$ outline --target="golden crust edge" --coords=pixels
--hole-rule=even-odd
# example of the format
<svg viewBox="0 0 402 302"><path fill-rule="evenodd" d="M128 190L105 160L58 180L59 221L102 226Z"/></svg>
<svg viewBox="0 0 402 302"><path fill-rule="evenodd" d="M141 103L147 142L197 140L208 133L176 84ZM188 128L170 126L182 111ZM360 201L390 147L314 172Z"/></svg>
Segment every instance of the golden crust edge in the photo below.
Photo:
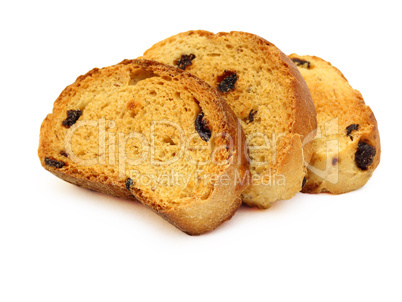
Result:
<svg viewBox="0 0 402 302"><path fill-rule="evenodd" d="M215 228L232 217L241 204L239 197L240 193L248 186L247 182L241 183L237 183L231 188L216 188L208 200L210 204L224 204L227 209L223 214L218 217L211 225L194 225L189 221L185 221L181 215L189 215L198 214L193 211L186 211L183 207L179 210L164 210L162 211L152 207L152 202L143 198L139 198L127 190L126 190L124 181L120 180L104 182L102 180L90 179L75 174L67 173L61 170L45 165L43 160L50 145L45 134L49 132L49 128L51 125L51 120L57 113L60 103L64 101L67 102L65 98L70 93L75 93L80 87L79 83L85 79L100 72L100 68L94 68L85 74L78 77L75 82L66 87L61 93L54 103L52 113L47 115L41 126L38 153L42 166L47 170L58 177L68 182L84 188L101 192L110 195L127 199L135 200L139 200L145 205L152 208L158 214L173 224L184 232L191 235L198 235L209 231ZM155 61L134 59L136 60L125 60L115 65L102 68L102 69L113 68L121 64L142 64L142 62L149 66L157 66L167 70L178 72L182 76L195 82L211 93L215 94L220 101L215 101L214 106L227 114L223 115L227 120L229 134L236 138L240 136L242 141L241 145L236 150L236 158L238 158L234 165L229 166L230 177L234 177L233 173L236 169L242 176L248 172L249 163L246 151L245 137L234 113L223 98L209 85L191 74ZM194 209L200 206L206 206L205 201L200 204L191 204ZM232 193L228 195L226 192L228 190Z"/></svg>

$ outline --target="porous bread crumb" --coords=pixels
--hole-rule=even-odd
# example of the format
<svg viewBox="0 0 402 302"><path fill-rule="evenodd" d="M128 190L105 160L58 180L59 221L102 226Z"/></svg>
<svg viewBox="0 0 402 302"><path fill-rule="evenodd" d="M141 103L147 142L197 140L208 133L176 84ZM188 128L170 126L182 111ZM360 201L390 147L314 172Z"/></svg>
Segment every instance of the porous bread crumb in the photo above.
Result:
<svg viewBox="0 0 402 302"><path fill-rule="evenodd" d="M220 33L216 34L205 31L189 31L166 39L154 45L144 53L143 58L156 60L174 66L183 55L194 54L194 58L186 70L207 82L212 86L220 90L240 121L246 135L249 146L253 183L242 195L243 201L249 205L266 208L275 200L290 198L300 191L308 162L311 156L311 145L308 140L315 135L316 123L314 106L304 81L292 62L273 44L255 35L241 32ZM237 77L220 89L220 84L230 74Z"/></svg>
<svg viewBox="0 0 402 302"><path fill-rule="evenodd" d="M315 56L303 56L292 53L289 57L296 63L309 88L317 111L318 131L317 137L313 142L313 154L306 179L306 184L303 188L304 193L331 193L338 194L352 191L364 186L379 163L380 159L381 148L377 122L371 109L366 105L360 92L352 88L342 73L328 62ZM371 152L358 152L360 144ZM356 163L359 159L366 163ZM300 63L304 61L309 63Z"/></svg>
<svg viewBox="0 0 402 302"><path fill-rule="evenodd" d="M66 88L55 102L53 113L48 115L42 124L39 151L39 156L44 167L62 179L81 186L116 196L139 200L188 234L198 234L211 230L232 216L240 204L239 196L247 184L237 182L235 171L242 177L248 170L246 155L243 150L244 136L233 112L217 92L205 83L189 74L156 62L141 60L127 61L117 65L91 71ZM228 148L227 138L215 136L208 142L204 141L196 131L195 120L202 111L213 136L223 133L233 137L235 143ZM68 128L62 125L68 110L80 110L80 117ZM182 148L187 146L187 139L189 146L198 146L184 154ZM227 183L219 182L219 178L224 176L230 178ZM210 159L213 155L220 160L220 165ZM49 164L64 161L65 165Z"/></svg>

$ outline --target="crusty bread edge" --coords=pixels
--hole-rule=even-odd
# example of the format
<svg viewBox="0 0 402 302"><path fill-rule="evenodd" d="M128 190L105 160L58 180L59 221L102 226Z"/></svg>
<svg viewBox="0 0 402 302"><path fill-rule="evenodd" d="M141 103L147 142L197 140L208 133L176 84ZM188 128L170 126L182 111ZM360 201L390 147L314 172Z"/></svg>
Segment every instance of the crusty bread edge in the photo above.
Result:
<svg viewBox="0 0 402 302"><path fill-rule="evenodd" d="M372 126L370 129L361 135L361 139L376 147L376 155L373 162L365 173L365 177L361 178L361 182L350 183L350 182L345 183L341 186L338 184L332 185L325 182L324 180L318 181L318 177L315 177L315 181L311 184L306 184L301 191L304 193L310 193L314 194L323 193L342 194L356 190L364 186L371 177L374 171L380 163L381 153L381 147L380 138L377 121L373 112L370 107L366 105L361 93L357 90L352 88L354 91L356 98L359 99L363 106L370 112L369 119ZM329 62L317 56L306 55L300 55L293 53L289 55L290 60L292 58L308 57L310 59L316 60L329 66L342 77L346 84L350 86L348 80L340 70Z"/></svg>
<svg viewBox="0 0 402 302"><path fill-rule="evenodd" d="M213 191L207 200L198 201L182 207L178 207L174 209L161 209L153 208L151 203L145 198L139 194L134 194L137 198L164 218L189 235L199 235L212 230L232 217L241 204L240 194L244 191L249 184L248 180L249 168L248 150L244 133L238 120L234 113L230 107L219 93L207 83L188 72L183 71L174 67L167 66L179 71L183 77L196 81L204 91L214 95L216 99L220 99L220 102L215 104L216 107L222 106L221 121L226 121L229 126L226 130L228 135L233 138L237 146L232 153L233 163L228 166L225 174L232 180L238 176L240 177L234 186L228 186L222 185L223 181L217 180ZM209 224L196 223L185 218L199 216L207 208L207 213L202 219L208 218ZM153 61L141 59L143 61L152 62L152 64L160 64L164 69L167 65ZM222 210L222 207L227 209L221 215L217 215L218 210ZM130 64L132 60L125 60L119 64ZM200 107L204 106L200 99Z"/></svg>
<svg viewBox="0 0 402 302"><path fill-rule="evenodd" d="M317 125L316 112L312 97L305 81L295 64L277 47L271 42L257 35L244 32L231 32L228 34L241 34L253 39L263 47L274 46L277 50L282 61L283 67L287 70L292 81L291 83L295 96L293 100L294 108L294 121L291 132L292 136L291 138L292 142L283 153L284 155L278 165L277 175L285 176L286 181L285 185L277 185L271 192L271 196L258 200L246 199L243 195L243 200L247 205L264 209L269 208L272 202L279 200L292 198L295 194L301 190L303 179L307 173L307 167L313 152L312 147L312 143L317 131ZM222 35L227 33L219 33L216 35Z"/></svg>
<svg viewBox="0 0 402 302"><path fill-rule="evenodd" d="M111 180L104 181L96 177L86 178L78 173L65 173L63 170L48 166L44 162L47 150L50 147L46 138L51 134L51 125L50 120L53 114L49 114L42 123L40 134L40 141L38 153L41 163L44 168L58 177L68 182L84 188L97 191L114 196L128 199L141 201L145 206L149 207L165 219L173 224L184 232L190 235L198 235L214 229L225 221L229 220L234 214L241 204L240 195L243 190L248 186L248 182L237 182L231 187L216 185L212 193L208 199L194 202L189 205L167 210L157 208L152 206L153 203L136 192L131 192L126 189L125 184L125 180L121 179ZM215 103L217 107L221 106L221 110L226 113L224 117L228 124L229 134L236 139L240 140L239 146L233 150L233 163L229 165L225 172L233 180L237 172L242 177L249 172L249 162L247 154L247 149L244 134L234 113L217 91L206 83L187 72L182 71L174 67L168 66L154 61L146 60L125 60L118 64L137 64L147 66L157 66L168 71L178 72L180 76L194 81L204 89L210 93L215 94L220 101ZM53 115L58 110L58 104L64 100L64 97L71 93L75 94L80 85L80 81L99 72L99 68L95 68L83 76L79 76L74 83L66 87L54 103ZM200 216L203 209L208 209L209 217L203 217L195 222L191 220L191 217ZM204 218L208 218L208 224L198 223ZM225 208L225 211L217 215L216 210Z"/></svg>
<svg viewBox="0 0 402 302"><path fill-rule="evenodd" d="M256 201L245 194L242 195L243 202L250 206L262 208L268 208L271 202L282 199L289 199L301 190L303 179L307 172L307 167L312 155L312 141L316 134L317 128L316 112L312 98L306 83L294 63L272 43L257 35L245 32L237 31L212 33L204 30L192 30L180 33L165 39L156 43L144 52L144 57L155 48L161 47L165 44L173 41L178 37L185 37L196 33L204 37L211 38L215 36L236 35L241 35L253 41L263 49L272 45L277 49L279 57L283 65L279 68L284 68L292 79L291 85L294 91L295 96L293 101L294 111L294 121L291 132L293 136L290 138L293 142L285 151L280 163L277 173L282 175L290 181L282 186L276 186L274 190L270 190L270 196L260 197ZM252 191L252 187L257 185L252 185L246 191ZM296 179L301 181L292 181Z"/></svg>

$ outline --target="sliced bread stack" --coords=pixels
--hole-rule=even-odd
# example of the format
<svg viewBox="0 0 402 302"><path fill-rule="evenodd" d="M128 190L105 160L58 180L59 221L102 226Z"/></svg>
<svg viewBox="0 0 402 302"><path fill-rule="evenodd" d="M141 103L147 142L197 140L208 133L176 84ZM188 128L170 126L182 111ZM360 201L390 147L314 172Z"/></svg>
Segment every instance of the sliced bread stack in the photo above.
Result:
<svg viewBox="0 0 402 302"><path fill-rule="evenodd" d="M351 191L364 185L379 163L380 145L376 121L369 107L365 105L360 93L352 89L339 71L323 60L315 57L291 55L289 59L273 44L256 35L242 32L214 33L199 30L180 33L155 44L136 60L126 60L116 65L100 69L96 68L82 76L64 90L54 104L53 112L43 120L40 134L39 157L44 168L62 179L79 186L111 195L141 202L181 230L192 235L202 234L213 229L232 217L243 201L246 205L267 209L274 201L290 198L300 191L312 193L326 192L339 193Z"/></svg>

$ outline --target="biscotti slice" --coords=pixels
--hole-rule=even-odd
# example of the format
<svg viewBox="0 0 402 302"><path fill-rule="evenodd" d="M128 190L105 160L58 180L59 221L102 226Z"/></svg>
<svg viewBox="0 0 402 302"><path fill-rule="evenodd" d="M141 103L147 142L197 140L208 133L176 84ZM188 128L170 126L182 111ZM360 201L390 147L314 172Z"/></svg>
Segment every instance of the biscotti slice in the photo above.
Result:
<svg viewBox="0 0 402 302"><path fill-rule="evenodd" d="M193 235L200 234L215 228L223 222L231 218L241 203L239 196L247 184L240 182L248 171L248 159L245 152L245 137L234 113L215 89L192 75L179 69L148 60L126 60L119 64L101 69L95 69L80 77L63 91L54 104L53 112L46 117L41 127L39 151L39 158L44 168L59 177L73 184L122 198L137 199L183 231Z"/></svg>
<svg viewBox="0 0 402 302"><path fill-rule="evenodd" d="M342 73L328 62L314 56L301 56L293 54L289 56L297 66L306 81L312 95L313 100L316 107L319 130L316 138L313 143L313 154L306 179L306 183L302 191L308 193L314 193L327 192L337 194L348 192L362 187L372 175L379 163L381 150L379 133L376 120L372 111L365 103L360 92L352 88Z"/></svg>
<svg viewBox="0 0 402 302"><path fill-rule="evenodd" d="M295 65L276 46L260 37L249 33L235 32L214 34L206 31L190 31L173 36L158 43L145 52L143 57L176 66L191 73L204 80L220 91L239 119L247 138L251 163L252 184L242 195L243 201L248 205L267 209L271 202L292 197L301 190L306 168L312 153L311 144L308 143L315 134L316 128L316 113L307 86Z"/></svg>

